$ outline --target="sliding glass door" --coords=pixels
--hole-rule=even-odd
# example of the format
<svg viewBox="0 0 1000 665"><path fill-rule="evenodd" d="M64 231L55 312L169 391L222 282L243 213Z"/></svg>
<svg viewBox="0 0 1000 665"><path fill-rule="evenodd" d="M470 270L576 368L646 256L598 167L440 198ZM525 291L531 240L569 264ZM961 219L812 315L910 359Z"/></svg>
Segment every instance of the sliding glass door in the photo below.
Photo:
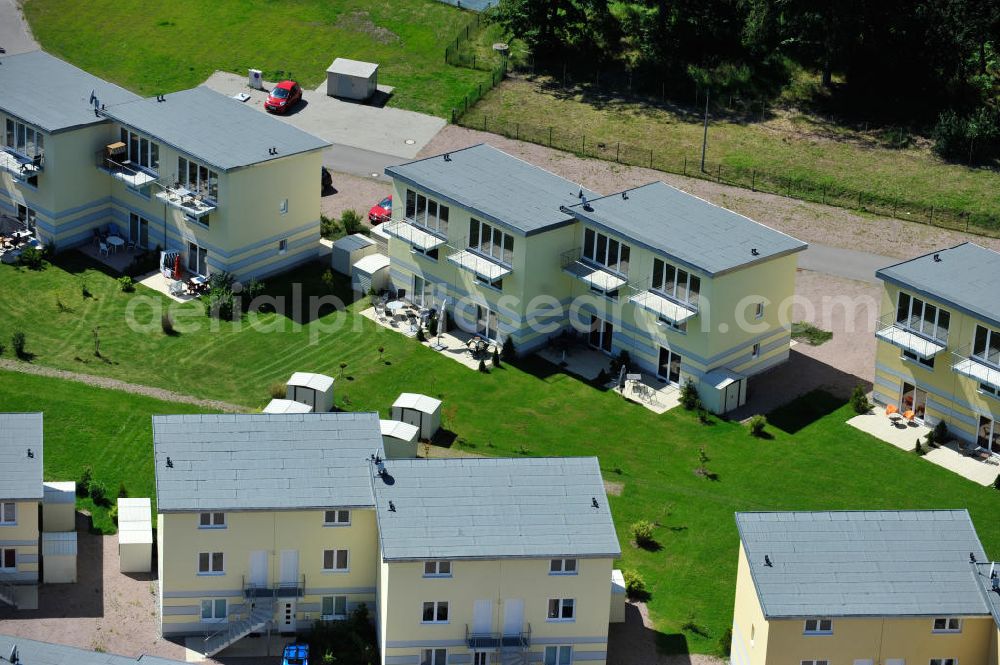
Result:
<svg viewBox="0 0 1000 665"><path fill-rule="evenodd" d="M678 385L680 381L680 369L682 358L680 355L660 346L659 352L658 371L657 373L660 378L665 379L670 385Z"/></svg>
<svg viewBox="0 0 1000 665"><path fill-rule="evenodd" d="M589 344L593 347L599 349L604 352L610 354L612 350L613 327L612 323L592 315L589 337Z"/></svg>

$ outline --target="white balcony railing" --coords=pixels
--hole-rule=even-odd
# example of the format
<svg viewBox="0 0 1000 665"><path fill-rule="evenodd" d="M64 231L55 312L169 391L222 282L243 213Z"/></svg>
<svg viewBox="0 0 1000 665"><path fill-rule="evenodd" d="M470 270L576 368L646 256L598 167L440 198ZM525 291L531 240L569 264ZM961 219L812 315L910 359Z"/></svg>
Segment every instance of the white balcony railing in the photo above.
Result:
<svg viewBox="0 0 1000 665"><path fill-rule="evenodd" d="M215 211L217 207L216 201L180 186L176 187L165 187L155 195L157 199L176 209L180 210L190 217L200 218Z"/></svg>
<svg viewBox="0 0 1000 665"><path fill-rule="evenodd" d="M947 348L947 331L944 335L932 336L922 331L908 326L906 321L901 322L897 321L895 311L880 318L876 326L876 336L881 340L915 354L923 358L931 358Z"/></svg>
<svg viewBox="0 0 1000 665"><path fill-rule="evenodd" d="M1000 392L1000 358L995 363L980 355L975 355L971 344L952 352L953 361L952 369L957 373L972 379L979 383L990 387L995 391Z"/></svg>
<svg viewBox="0 0 1000 665"><path fill-rule="evenodd" d="M9 147L4 147L0 152L0 168L9 173L19 180L25 180L29 178L34 177L44 170L44 157L40 154L33 157L22 154Z"/></svg>

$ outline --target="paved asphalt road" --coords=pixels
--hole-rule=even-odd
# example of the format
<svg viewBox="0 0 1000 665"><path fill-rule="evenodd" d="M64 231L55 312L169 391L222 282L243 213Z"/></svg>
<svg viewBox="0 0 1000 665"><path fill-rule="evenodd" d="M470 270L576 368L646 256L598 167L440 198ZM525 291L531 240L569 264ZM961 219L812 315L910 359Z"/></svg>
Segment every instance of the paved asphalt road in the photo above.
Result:
<svg viewBox="0 0 1000 665"><path fill-rule="evenodd" d="M798 263L799 268L845 278L874 283L878 282L874 271L900 262L899 259L870 253L815 244L811 244L807 250L800 255Z"/></svg>
<svg viewBox="0 0 1000 665"><path fill-rule="evenodd" d="M31 36L27 27L22 20L20 12L16 5L16 0L0 0L0 47L4 48L7 54L14 54L34 50L39 47Z"/></svg>

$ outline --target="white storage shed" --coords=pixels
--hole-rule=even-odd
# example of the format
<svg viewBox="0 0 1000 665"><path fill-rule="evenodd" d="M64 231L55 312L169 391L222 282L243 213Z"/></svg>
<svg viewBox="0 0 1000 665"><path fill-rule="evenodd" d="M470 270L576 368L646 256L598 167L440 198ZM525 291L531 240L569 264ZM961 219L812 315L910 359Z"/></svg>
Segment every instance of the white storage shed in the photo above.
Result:
<svg viewBox="0 0 1000 665"><path fill-rule="evenodd" d="M305 413L312 413L312 408L310 405L287 399L272 399L263 410L263 413L268 414Z"/></svg>
<svg viewBox="0 0 1000 665"><path fill-rule="evenodd" d="M609 623L624 623L626 619L626 587L622 571L618 569L613 569L611 579L611 587Z"/></svg>
<svg viewBox="0 0 1000 665"><path fill-rule="evenodd" d="M331 255L331 268L336 272L349 277L352 272L352 266L363 257L376 253L377 249L376 242L364 234L357 233L340 238L332 244Z"/></svg>
<svg viewBox="0 0 1000 665"><path fill-rule="evenodd" d="M336 58L327 70L327 95L340 98L358 101L368 100L377 90L377 80L378 64L343 58Z"/></svg>
<svg viewBox="0 0 1000 665"><path fill-rule="evenodd" d="M440 428L442 401L425 395L413 393L402 393L392 405L391 414L393 419L416 426L420 429L419 437L423 440L430 440Z"/></svg>
<svg viewBox="0 0 1000 665"><path fill-rule="evenodd" d="M332 412L334 403L334 378L321 374L302 372L294 372L286 386L286 399L293 400L312 407L312 411L318 413Z"/></svg>
<svg viewBox="0 0 1000 665"><path fill-rule="evenodd" d="M411 459L417 457L418 443L420 430L418 426L405 422L394 420L380 420L380 425L386 459Z"/></svg>
<svg viewBox="0 0 1000 665"><path fill-rule="evenodd" d="M64 532L75 531L75 513L76 483L72 481L66 482L45 482L43 486L42 526L43 532Z"/></svg>
<svg viewBox="0 0 1000 665"><path fill-rule="evenodd" d="M120 567L120 572L150 572L152 568L152 553L153 539L151 513L151 502L149 498L119 498L117 502L118 510L118 528Z"/></svg>
<svg viewBox="0 0 1000 665"><path fill-rule="evenodd" d="M747 377L723 368L709 372L703 377L699 390L699 394L706 409L717 414L724 414L746 404L747 396Z"/></svg>
<svg viewBox="0 0 1000 665"><path fill-rule="evenodd" d="M389 287L389 269L390 261L388 257L379 253L374 253L364 257L352 265L352 290L363 295L369 293L373 288L376 293Z"/></svg>
<svg viewBox="0 0 1000 665"><path fill-rule="evenodd" d="M372 227L370 233L370 237L376 244L377 252L388 256L389 251L388 249L391 236L386 232L385 228L386 224L382 223Z"/></svg>
<svg viewBox="0 0 1000 665"><path fill-rule="evenodd" d="M73 583L77 582L77 564L78 546L76 530L66 532L45 532L41 533L42 547L42 555L43 583L52 584Z"/></svg>

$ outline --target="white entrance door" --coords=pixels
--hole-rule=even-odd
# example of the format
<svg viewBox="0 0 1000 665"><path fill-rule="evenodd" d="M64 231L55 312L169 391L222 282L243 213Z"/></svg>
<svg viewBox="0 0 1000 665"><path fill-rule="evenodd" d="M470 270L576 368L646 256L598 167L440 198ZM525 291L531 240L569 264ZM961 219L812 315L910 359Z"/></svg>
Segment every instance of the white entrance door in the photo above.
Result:
<svg viewBox="0 0 1000 665"><path fill-rule="evenodd" d="M207 259L207 250L192 242L189 242L187 267L188 271L206 277L208 276Z"/></svg>
<svg viewBox="0 0 1000 665"><path fill-rule="evenodd" d="M497 341L498 327L498 321L496 313L485 307L477 305L476 333L481 336L491 341Z"/></svg>
<svg viewBox="0 0 1000 665"><path fill-rule="evenodd" d="M296 631L296 604L294 600L286 600L281 603L281 615L280 620L281 624L280 633L291 633Z"/></svg>
<svg viewBox="0 0 1000 665"><path fill-rule="evenodd" d="M492 602L489 598L482 600L475 600L473 612L472 633L483 634L492 632Z"/></svg>
<svg viewBox="0 0 1000 665"><path fill-rule="evenodd" d="M431 291L430 284L422 277L418 275L413 275L413 287L411 299L414 304L420 307L429 307L431 303Z"/></svg>
<svg viewBox="0 0 1000 665"><path fill-rule="evenodd" d="M134 213L130 213L129 238L138 248L146 249L149 245L149 224L148 220Z"/></svg>
<svg viewBox="0 0 1000 665"><path fill-rule="evenodd" d="M503 635L515 635L523 632L524 599L506 599L504 602L504 612Z"/></svg>
<svg viewBox="0 0 1000 665"><path fill-rule="evenodd" d="M612 353L613 323L605 321L596 316L591 315L591 323L589 335L589 342L591 346L602 351L607 354Z"/></svg>
<svg viewBox="0 0 1000 665"><path fill-rule="evenodd" d="M263 588L267 586L268 571L267 570L267 551L252 551L250 554L250 568L249 581L252 586L258 588Z"/></svg>
<svg viewBox="0 0 1000 665"><path fill-rule="evenodd" d="M282 550L280 554L280 584L284 586L294 586L298 584L298 573L299 563L297 550Z"/></svg>

